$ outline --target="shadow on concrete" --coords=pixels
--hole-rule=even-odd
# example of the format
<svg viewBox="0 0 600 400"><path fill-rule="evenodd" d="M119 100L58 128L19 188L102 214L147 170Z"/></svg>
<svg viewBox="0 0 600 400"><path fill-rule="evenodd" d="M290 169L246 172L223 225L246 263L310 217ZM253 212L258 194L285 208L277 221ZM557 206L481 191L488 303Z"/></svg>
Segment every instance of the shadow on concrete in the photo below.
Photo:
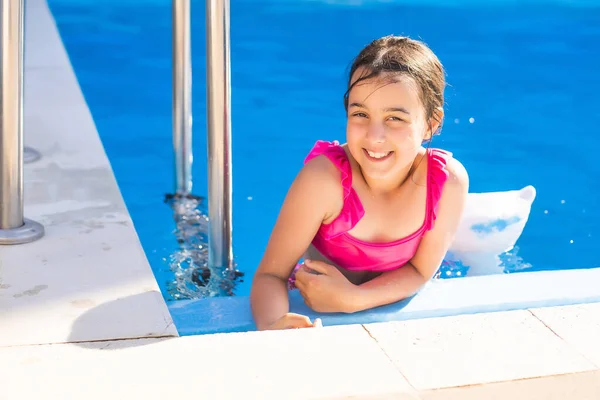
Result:
<svg viewBox="0 0 600 400"><path fill-rule="evenodd" d="M105 350L120 349L147 345L174 338L178 335L174 325L165 307L165 314L156 312L157 303L162 301L161 293L155 291L149 291L117 299L92 308L80 315L73 323L71 333L68 339L71 343L88 349ZM139 325L132 325L131 321L134 316L141 313L145 314L143 331Z"/></svg>

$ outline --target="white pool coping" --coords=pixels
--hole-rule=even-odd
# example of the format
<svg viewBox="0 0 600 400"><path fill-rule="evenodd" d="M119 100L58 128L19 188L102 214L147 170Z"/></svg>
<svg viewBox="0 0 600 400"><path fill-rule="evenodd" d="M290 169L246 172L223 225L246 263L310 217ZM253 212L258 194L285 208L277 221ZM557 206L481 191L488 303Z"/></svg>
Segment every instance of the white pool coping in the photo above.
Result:
<svg viewBox="0 0 600 400"><path fill-rule="evenodd" d="M145 256L45 0L27 0L25 143L42 152L43 159L25 167L26 216L44 224L48 233L42 240L25 245L0 247L0 373L3 399L104 399L108 398L147 399L182 398L340 399L344 398L449 400L454 399L600 399L600 303L594 288L599 278L595 270L482 277L436 282L406 305L370 314L371 320L343 320L331 315L323 329L179 336L171 315L190 314L210 328L210 324L223 324L224 315L215 304L210 312L209 302L178 303L168 311ZM484 299L488 310L467 310L473 298ZM537 301L534 308L498 312L505 307L522 308L525 301ZM458 307L477 314L442 317ZM236 312L247 313L244 299L221 300L239 303ZM563 303L583 304L539 308ZM568 287L567 276L578 283Z"/></svg>
<svg viewBox="0 0 600 400"><path fill-rule="evenodd" d="M24 139L26 144L41 152L43 158L24 167L25 195L25 216L43 224L46 234L41 240L26 245L0 247L0 346L66 342L178 335L144 253L123 200L94 123L45 0L27 0L26 5L26 31L24 81Z"/></svg>

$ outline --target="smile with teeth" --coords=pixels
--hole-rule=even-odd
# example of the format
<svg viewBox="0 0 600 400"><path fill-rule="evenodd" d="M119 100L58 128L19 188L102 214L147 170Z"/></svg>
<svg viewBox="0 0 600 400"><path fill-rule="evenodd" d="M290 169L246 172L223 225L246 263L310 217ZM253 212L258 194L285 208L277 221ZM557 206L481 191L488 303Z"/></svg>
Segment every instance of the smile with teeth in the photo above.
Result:
<svg viewBox="0 0 600 400"><path fill-rule="evenodd" d="M375 159L381 159L385 158L391 154L392 153L391 151L387 152L375 152L365 149L364 149L368 156Z"/></svg>

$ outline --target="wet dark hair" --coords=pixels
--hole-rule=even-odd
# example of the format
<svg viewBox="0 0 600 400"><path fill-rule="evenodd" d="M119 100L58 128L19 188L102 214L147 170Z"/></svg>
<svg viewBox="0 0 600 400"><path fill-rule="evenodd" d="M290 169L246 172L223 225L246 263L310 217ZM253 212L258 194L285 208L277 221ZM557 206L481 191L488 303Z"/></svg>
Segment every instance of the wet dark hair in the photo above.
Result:
<svg viewBox="0 0 600 400"><path fill-rule="evenodd" d="M438 130L432 134L439 134L443 122L437 119L437 115L434 111L438 108L442 108L444 104L445 72L441 63L437 57L427 45L420 41L406 37L389 35L375 40L366 46L353 61L348 78L348 88L344 96L344 103L346 111L348 110L349 94L352 88L357 84L362 81L384 75L387 79L402 76L411 78L417 85L419 92L419 96L424 107L426 120L430 121L433 116L440 124ZM364 68L365 72L352 83L353 76L359 68Z"/></svg>

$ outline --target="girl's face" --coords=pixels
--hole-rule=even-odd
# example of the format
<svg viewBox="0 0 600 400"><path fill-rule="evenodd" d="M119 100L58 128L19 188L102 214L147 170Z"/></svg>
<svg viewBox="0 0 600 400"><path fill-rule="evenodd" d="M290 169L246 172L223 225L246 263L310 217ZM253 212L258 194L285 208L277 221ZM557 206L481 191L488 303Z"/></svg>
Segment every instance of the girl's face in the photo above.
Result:
<svg viewBox="0 0 600 400"><path fill-rule="evenodd" d="M424 108L418 94L418 89L414 81L407 77L389 77L381 76L359 82L351 90L348 98L347 141L349 151L358 163L366 179L380 181L394 181L404 176L418 154L424 139L431 137L431 132L436 130L439 124L432 120L430 129L430 121L426 121ZM353 82L365 71L356 71Z"/></svg>

